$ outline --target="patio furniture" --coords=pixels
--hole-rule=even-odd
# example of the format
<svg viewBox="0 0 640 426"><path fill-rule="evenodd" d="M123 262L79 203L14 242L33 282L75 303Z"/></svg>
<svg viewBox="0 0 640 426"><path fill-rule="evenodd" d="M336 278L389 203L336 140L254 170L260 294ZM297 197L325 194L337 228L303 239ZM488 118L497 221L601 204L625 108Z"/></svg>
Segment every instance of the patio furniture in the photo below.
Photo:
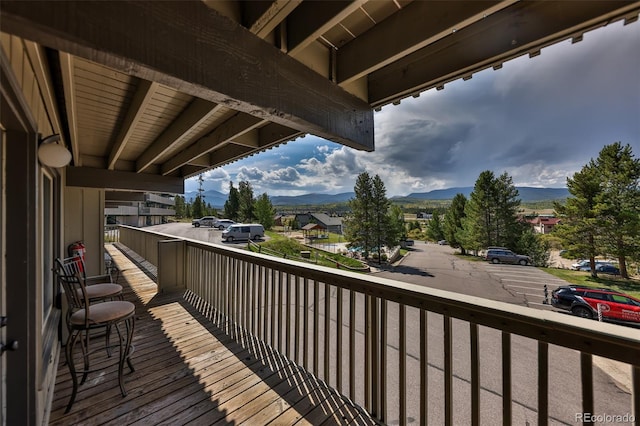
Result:
<svg viewBox="0 0 640 426"><path fill-rule="evenodd" d="M126 360L130 370L135 371L130 359L132 352L132 340L135 321L135 304L122 300L122 286L118 294L106 295L93 291L92 287L101 286L106 289L111 283L87 285L84 269L79 269L82 261L80 258L72 259L56 260L58 267L58 278L68 301L67 324L69 335L66 342L65 353L73 383L73 391L65 412L69 412L76 398L78 387L78 375L82 374L82 380L79 384L84 384L90 372L90 355L95 352L90 350L90 339L96 335L92 331L103 329L106 335L106 343L107 357L111 356L111 347L119 347L118 368L118 376L120 389L123 397L127 394L124 385L123 373ZM74 348L79 339L82 353L83 367L80 371L76 369L74 357ZM118 337L118 343L111 346L110 337L112 327L116 330ZM121 300L108 300L115 298Z"/></svg>

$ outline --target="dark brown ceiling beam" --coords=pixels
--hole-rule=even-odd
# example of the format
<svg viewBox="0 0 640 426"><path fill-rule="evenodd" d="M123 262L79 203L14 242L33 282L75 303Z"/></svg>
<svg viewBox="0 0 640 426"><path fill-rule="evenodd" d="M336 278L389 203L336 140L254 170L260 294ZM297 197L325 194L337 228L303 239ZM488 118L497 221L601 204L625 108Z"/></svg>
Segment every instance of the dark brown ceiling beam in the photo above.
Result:
<svg viewBox="0 0 640 426"><path fill-rule="evenodd" d="M58 50L76 55L143 79L163 84L176 90L308 133L358 149L370 151L374 148L373 113L369 105L249 32L245 28L196 1L181 2L123 1L113 2L91 1L36 2L2 1L2 30Z"/></svg>
<svg viewBox="0 0 640 426"><path fill-rule="evenodd" d="M372 106L380 106L459 78L469 76L473 73L525 54L538 51L544 47L627 16L640 12L640 2L614 1L587 1L557 2L537 1L533 2L520 2L473 25L453 34L369 75L369 101Z"/></svg>
<svg viewBox="0 0 640 426"><path fill-rule="evenodd" d="M161 176L152 174L118 171L85 167L66 167L66 186L82 187L89 188L103 188L111 190L141 191L180 194L184 193L184 179L180 177Z"/></svg>
<svg viewBox="0 0 640 426"><path fill-rule="evenodd" d="M264 121L256 117L245 114L238 113L211 132L198 140L187 148L176 155L162 165L162 174L167 175L184 165L206 153L213 150L236 137L245 133L263 124Z"/></svg>
<svg viewBox="0 0 640 426"><path fill-rule="evenodd" d="M206 120L218 111L221 107L208 101L196 98L180 115L143 153L136 162L136 169L139 173L147 168L183 139L188 134Z"/></svg>
<svg viewBox="0 0 640 426"><path fill-rule="evenodd" d="M348 83L391 63L396 60L466 27L514 3L516 0L500 1L415 1L337 50L337 84Z"/></svg>
<svg viewBox="0 0 640 426"><path fill-rule="evenodd" d="M287 44L288 52L291 56L295 56L306 47L359 8L365 2L361 0L353 1L308 1L304 2L290 14L291 19L287 20Z"/></svg>

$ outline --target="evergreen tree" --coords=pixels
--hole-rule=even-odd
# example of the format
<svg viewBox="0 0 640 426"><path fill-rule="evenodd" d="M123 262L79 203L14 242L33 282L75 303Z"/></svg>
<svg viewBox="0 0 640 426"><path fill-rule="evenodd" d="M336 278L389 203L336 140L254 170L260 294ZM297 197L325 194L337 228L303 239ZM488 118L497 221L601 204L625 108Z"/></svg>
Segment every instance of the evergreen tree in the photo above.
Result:
<svg viewBox="0 0 640 426"><path fill-rule="evenodd" d="M371 216L371 212L373 201L373 191L372 179L366 171L358 175L354 189L355 197L348 202L351 212L344 220L344 230L346 239L350 242L351 246L361 247L366 258L373 246L372 239L373 218Z"/></svg>
<svg viewBox="0 0 640 426"><path fill-rule="evenodd" d="M477 250L485 247L497 245L492 237L493 222L493 218L495 214L492 202L493 198L493 190L494 174L490 171L483 171L478 178L468 201L465 205L465 216L462 223L464 228L463 239L465 244L468 248Z"/></svg>
<svg viewBox="0 0 640 426"><path fill-rule="evenodd" d="M178 195L176 195L175 200L175 214L176 218L182 218L186 216L186 214L185 201L184 196Z"/></svg>
<svg viewBox="0 0 640 426"><path fill-rule="evenodd" d="M513 248L517 247L518 242L523 231L523 225L518 219L517 215L520 204L519 194L513 183L512 178L506 173L504 173L495 180L493 193L494 199L495 218L494 222L495 228L495 240L499 246L504 246Z"/></svg>
<svg viewBox="0 0 640 426"><path fill-rule="evenodd" d="M200 194L198 194L192 204L192 211L193 217L198 218L205 216L205 214L202 199Z"/></svg>
<svg viewBox="0 0 640 426"><path fill-rule="evenodd" d="M459 193L454 196L451 206L450 206L445 215L443 226L444 235L450 246L454 248L460 248L462 255L466 254L466 250L461 240L462 226L462 222L465 216L465 212L464 211L467 200L463 194Z"/></svg>
<svg viewBox="0 0 640 426"><path fill-rule="evenodd" d="M628 278L627 263L627 256L636 257L640 249L640 159L634 158L630 145L624 146L619 142L605 146L600 152L596 162L597 171L602 181L601 191L595 197L596 202L594 209L597 219L598 239L604 252L617 257L619 264L620 273L623 278Z"/></svg>
<svg viewBox="0 0 640 426"><path fill-rule="evenodd" d="M463 229L458 238L466 247L476 250L482 248L492 246L506 246L511 248L515 247L523 228L518 222L517 213L520 203L517 190L513 184L512 178L505 173L496 179L492 171L483 171L476 182L473 190L468 201L465 205L465 216L462 221Z"/></svg>
<svg viewBox="0 0 640 426"><path fill-rule="evenodd" d="M240 202L239 201L239 193L237 188L235 188L232 181L230 181L229 186L229 195L227 200L224 205L224 216L229 219L236 221L238 220Z"/></svg>
<svg viewBox="0 0 640 426"><path fill-rule="evenodd" d="M568 197L564 205L555 202L556 213L561 219L561 223L554 228L554 233L561 238L566 248L584 257L590 259L592 276L596 277L595 262L595 257L599 254L596 239L598 233L595 207L596 203L596 198L601 191L601 180L593 159L589 164L585 165L580 172L575 173L572 178L567 178L567 187L572 197Z"/></svg>
<svg viewBox="0 0 640 426"><path fill-rule="evenodd" d="M275 210L267 194L263 193L262 195L258 197L255 203L255 214L257 221L263 225L266 230L270 230L274 226L275 220L274 221Z"/></svg>
<svg viewBox="0 0 640 426"><path fill-rule="evenodd" d="M239 206L238 215L240 220L244 222L252 222L254 219L254 203L253 190L251 184L247 181L241 181L239 184L238 195L239 193Z"/></svg>
<svg viewBox="0 0 640 426"><path fill-rule="evenodd" d="M373 220L372 237L376 244L377 258L380 263L382 259L381 254L382 246L391 247L397 245L398 235L395 230L391 225L390 207L391 203L387 198L385 185L379 176L376 174L372 181L372 208L371 215Z"/></svg>
<svg viewBox="0 0 640 426"><path fill-rule="evenodd" d="M392 205L390 209L390 225L393 229L393 232L398 236L399 240L406 240L407 236L407 228L405 222L403 209L398 205Z"/></svg>
<svg viewBox="0 0 640 426"><path fill-rule="evenodd" d="M444 226L439 214L434 214L427 224L427 230L426 230L428 238L434 241L439 241L445 239Z"/></svg>

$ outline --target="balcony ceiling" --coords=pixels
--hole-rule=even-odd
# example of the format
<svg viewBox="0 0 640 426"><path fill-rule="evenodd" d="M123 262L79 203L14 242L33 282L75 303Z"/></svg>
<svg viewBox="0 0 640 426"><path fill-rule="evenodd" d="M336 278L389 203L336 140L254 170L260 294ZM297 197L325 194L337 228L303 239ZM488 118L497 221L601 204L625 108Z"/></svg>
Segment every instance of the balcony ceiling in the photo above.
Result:
<svg viewBox="0 0 640 426"><path fill-rule="evenodd" d="M361 150L374 150L373 110L460 78L470 78L474 73L522 55L535 56L543 47L567 39L580 40L583 33L617 20L636 21L640 10L640 1L412 1L408 0L320 1L279 0L271 1L80 1L30 2L1 0L2 32L19 37L40 57L44 76L50 81L50 95L57 111L52 124L73 151L73 164L67 170L67 184L122 189L157 189L157 183L167 192L181 192L174 182L252 155L309 133Z"/></svg>

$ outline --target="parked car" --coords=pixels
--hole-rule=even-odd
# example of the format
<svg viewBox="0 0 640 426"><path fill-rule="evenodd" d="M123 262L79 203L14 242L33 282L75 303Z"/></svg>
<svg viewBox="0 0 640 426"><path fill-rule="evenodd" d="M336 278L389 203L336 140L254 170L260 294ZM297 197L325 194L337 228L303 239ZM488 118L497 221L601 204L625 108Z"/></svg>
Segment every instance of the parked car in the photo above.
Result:
<svg viewBox="0 0 640 426"><path fill-rule="evenodd" d="M620 274L620 269L615 266L611 264L604 264L596 266L596 272L601 273L607 274L618 275Z"/></svg>
<svg viewBox="0 0 640 426"><path fill-rule="evenodd" d="M581 271L589 271L591 270L590 263L589 259L583 259L585 260L580 260L575 263L571 264L571 269ZM611 265L610 261L599 260L595 260L596 268L601 265Z"/></svg>
<svg viewBox="0 0 640 426"><path fill-rule="evenodd" d="M198 227L203 226L213 226L217 218L213 216L204 216L204 217L197 219L193 219L192 222L192 226Z"/></svg>
<svg viewBox="0 0 640 426"><path fill-rule="evenodd" d="M213 225L214 227L220 229L218 230L223 230L236 223L232 220L228 219L218 219Z"/></svg>
<svg viewBox="0 0 640 426"><path fill-rule="evenodd" d="M251 239L255 240L260 239L264 237L264 229L263 225L259 224L232 224L226 229L222 232L222 239L228 242L232 242L238 240L246 240Z"/></svg>
<svg viewBox="0 0 640 426"><path fill-rule="evenodd" d="M551 303L554 307L570 311L575 315L586 318L598 318L599 308L603 318L621 321L640 323L640 300L629 295L608 289L598 288L592 288L576 286L561 286L552 291Z"/></svg>
<svg viewBox="0 0 640 426"><path fill-rule="evenodd" d="M438 243L440 245L446 245L449 243L445 240L439 240Z"/></svg>
<svg viewBox="0 0 640 426"><path fill-rule="evenodd" d="M502 263L519 264L525 266L532 263L530 257L525 255L520 255L515 253L510 250L504 249L488 249L485 256L485 260L489 261L495 264Z"/></svg>

